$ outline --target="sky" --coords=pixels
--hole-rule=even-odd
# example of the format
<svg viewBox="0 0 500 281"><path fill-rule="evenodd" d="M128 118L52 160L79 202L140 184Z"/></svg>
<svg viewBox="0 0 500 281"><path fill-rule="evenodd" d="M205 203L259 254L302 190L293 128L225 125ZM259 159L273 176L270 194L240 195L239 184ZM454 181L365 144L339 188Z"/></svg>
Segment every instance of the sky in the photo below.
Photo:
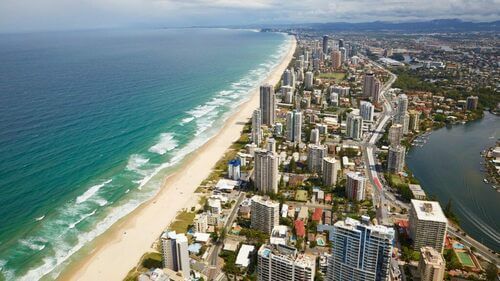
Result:
<svg viewBox="0 0 500 281"><path fill-rule="evenodd" d="M491 21L500 19L500 0L211 0L49 0L0 0L0 31L11 32L20 31L64 29L83 29L137 26L169 27L194 26L270 24L297 23L342 22L397 21L408 21L455 18L473 21Z"/></svg>

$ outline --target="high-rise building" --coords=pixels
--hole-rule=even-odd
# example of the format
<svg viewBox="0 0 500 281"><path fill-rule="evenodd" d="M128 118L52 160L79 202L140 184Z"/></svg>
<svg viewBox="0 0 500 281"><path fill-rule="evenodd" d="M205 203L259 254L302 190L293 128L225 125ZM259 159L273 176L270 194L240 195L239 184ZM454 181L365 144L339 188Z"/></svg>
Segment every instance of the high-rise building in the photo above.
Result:
<svg viewBox="0 0 500 281"><path fill-rule="evenodd" d="M329 260L327 272L326 280L347 281L366 281L364 280L380 281L389 279L389 271L392 248L395 233L393 229L380 225L368 225L347 217L344 221L339 221L334 224L332 247L332 254Z"/></svg>
<svg viewBox="0 0 500 281"><path fill-rule="evenodd" d="M347 137L351 138L355 140L360 140L362 137L362 131L363 121L361 116L353 114L354 113L348 113L347 116L346 127Z"/></svg>
<svg viewBox="0 0 500 281"><path fill-rule="evenodd" d="M299 110L294 110L292 111L287 112L286 119L286 132L287 140L296 143L300 143L301 141L302 127L302 114Z"/></svg>
<svg viewBox="0 0 500 281"><path fill-rule="evenodd" d="M262 124L269 126L273 125L275 121L276 112L275 96L274 89L272 85L267 84L260 86L260 105Z"/></svg>
<svg viewBox="0 0 500 281"><path fill-rule="evenodd" d="M321 144L320 143L320 134L319 129L315 128L311 130L310 137L310 143L317 145Z"/></svg>
<svg viewBox="0 0 500 281"><path fill-rule="evenodd" d="M418 250L423 247L428 246L433 248L442 253L445 240L448 221L443 212L438 202L411 199L411 206L409 218L410 234L413 241L414 250Z"/></svg>
<svg viewBox="0 0 500 281"><path fill-rule="evenodd" d="M394 145L395 146L400 145L403 135L403 125L399 124L392 124L389 130L388 137L390 145Z"/></svg>
<svg viewBox="0 0 500 281"><path fill-rule="evenodd" d="M445 268L445 261L441 253L437 251L431 247L422 247L420 250L420 257L419 264L418 268L420 273L420 280L425 281L440 281L444 280Z"/></svg>
<svg viewBox="0 0 500 281"><path fill-rule="evenodd" d="M358 173L352 172L350 172L346 174L347 178L346 183L346 197L351 200L358 201L363 201L365 198L365 185L366 179L363 177Z"/></svg>
<svg viewBox="0 0 500 281"><path fill-rule="evenodd" d="M344 47L340 47L339 49L341 56L341 61L342 63L346 61L347 59L347 51Z"/></svg>
<svg viewBox="0 0 500 281"><path fill-rule="evenodd" d="M406 112L401 116L399 120L401 120L401 124L403 125L403 134L405 135L409 133L409 130L410 116L408 112Z"/></svg>
<svg viewBox="0 0 500 281"><path fill-rule="evenodd" d="M294 70L290 71L289 69L286 69L283 74L282 82L282 86L292 86L292 71Z"/></svg>
<svg viewBox="0 0 500 281"><path fill-rule="evenodd" d="M323 162L323 158L327 155L327 150L326 146L321 145L309 144L308 147L308 167L310 172L321 173L322 171Z"/></svg>
<svg viewBox="0 0 500 281"><path fill-rule="evenodd" d="M333 106L337 106L335 107L339 106L339 94L334 92L333 91L330 95L330 104Z"/></svg>
<svg viewBox="0 0 500 281"><path fill-rule="evenodd" d="M476 110L478 105L478 96L468 96L467 99L466 106L466 110Z"/></svg>
<svg viewBox="0 0 500 281"><path fill-rule="evenodd" d="M398 97L397 102L397 106L396 115L403 115L407 112L408 108L408 99L407 95L403 94L400 94Z"/></svg>
<svg viewBox="0 0 500 281"><path fill-rule="evenodd" d="M188 246L188 241L187 237L183 234L177 234L174 230L169 232L164 232L161 237L161 241L163 258L163 267L170 269L177 272L182 272L183 276L187 279L190 275L190 268Z"/></svg>
<svg viewBox="0 0 500 281"><path fill-rule="evenodd" d="M262 135L261 126L262 122L261 115L261 111L260 109L256 109L253 113L252 118L252 132L251 134L252 138L252 142L258 146L260 146L262 139Z"/></svg>
<svg viewBox="0 0 500 281"><path fill-rule="evenodd" d="M408 130L415 131L413 132L418 132L419 130L420 115L421 113L419 111L415 110L409 110L409 125Z"/></svg>
<svg viewBox="0 0 500 281"><path fill-rule="evenodd" d="M332 53L332 67L335 69L340 69L342 65L342 61L341 58L342 56L340 51L336 50L335 49Z"/></svg>
<svg viewBox="0 0 500 281"><path fill-rule="evenodd" d="M374 91L375 85L375 78L376 80L374 73L370 72L366 72L364 76L363 87L363 96L364 98L368 98L372 97Z"/></svg>
<svg viewBox="0 0 500 281"><path fill-rule="evenodd" d="M235 180L239 180L241 177L241 163L240 159L236 158L231 160L228 162L228 178Z"/></svg>
<svg viewBox="0 0 500 281"><path fill-rule="evenodd" d="M284 245L271 245L263 244L258 252L257 267L257 281L280 281L284 280L297 281L313 281L315 276L316 268L316 261L315 257L306 254L300 253L295 248Z"/></svg>
<svg viewBox="0 0 500 281"><path fill-rule="evenodd" d="M324 55L328 54L328 45L329 37L326 35L324 35L323 37L322 50Z"/></svg>
<svg viewBox="0 0 500 281"><path fill-rule="evenodd" d="M260 149L254 151L255 166L254 164L254 184L257 190L262 193L266 194L271 193L277 193L278 189L278 156L274 152Z"/></svg>
<svg viewBox="0 0 500 281"><path fill-rule="evenodd" d="M279 203L273 201L266 197L256 195L251 198L251 227L266 233L270 234L275 226L279 225Z"/></svg>
<svg viewBox="0 0 500 281"><path fill-rule="evenodd" d="M405 147L401 145L390 145L387 160L387 169L389 172L396 173L400 173L404 171L405 159Z"/></svg>
<svg viewBox="0 0 500 281"><path fill-rule="evenodd" d="M307 71L305 75L305 79L304 86L306 90L312 90L313 88L313 73L311 71Z"/></svg>
<svg viewBox="0 0 500 281"><path fill-rule="evenodd" d="M194 219L193 222L195 230L195 232L206 232L208 228L208 213L206 212L202 212L204 213L196 214Z"/></svg>
<svg viewBox="0 0 500 281"><path fill-rule="evenodd" d="M343 39L339 39L338 42L338 46L339 48L343 48L344 46L344 40Z"/></svg>
<svg viewBox="0 0 500 281"><path fill-rule="evenodd" d="M327 186L334 186L337 184L338 172L340 169L340 162L338 161L333 157L324 157L323 160L323 184Z"/></svg>
<svg viewBox="0 0 500 281"><path fill-rule="evenodd" d="M380 101L380 88L381 84L379 80L375 78L374 87L371 94L371 98L374 103L379 103Z"/></svg>
<svg viewBox="0 0 500 281"><path fill-rule="evenodd" d="M275 153L276 153L276 140L273 138L268 138L267 141L267 150L272 152Z"/></svg>
<svg viewBox="0 0 500 281"><path fill-rule="evenodd" d="M372 122L373 122L374 112L374 107L372 103L365 101L361 101L360 106L360 114L363 120L363 121Z"/></svg>
<svg viewBox="0 0 500 281"><path fill-rule="evenodd" d="M313 61L313 70L315 71L319 71L320 65L320 59L318 58L314 58Z"/></svg>
<svg viewBox="0 0 500 281"><path fill-rule="evenodd" d="M294 103L293 102L294 90L294 88L290 86L282 86L280 90L281 92L283 102L290 104Z"/></svg>
<svg viewBox="0 0 500 281"><path fill-rule="evenodd" d="M340 96L344 96L342 97L348 96L350 91L350 87L346 87L334 85L330 87L330 93L336 93Z"/></svg>

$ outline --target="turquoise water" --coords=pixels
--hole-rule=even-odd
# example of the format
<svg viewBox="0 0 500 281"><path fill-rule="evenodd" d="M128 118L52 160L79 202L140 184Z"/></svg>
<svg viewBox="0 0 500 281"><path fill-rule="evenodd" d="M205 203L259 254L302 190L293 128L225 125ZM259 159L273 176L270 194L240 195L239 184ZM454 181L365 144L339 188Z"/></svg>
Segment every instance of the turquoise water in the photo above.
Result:
<svg viewBox="0 0 500 281"><path fill-rule="evenodd" d="M498 218L500 214L500 193L493 189L491 185L483 182L485 175L481 170L483 166L479 164L485 160L480 156L480 152L493 146L500 136L500 118L489 113L485 112L485 118L462 125L455 125L450 128L442 128L432 133L427 143L422 147L412 148L408 155L407 164L421 184L427 195L435 196L440 202L442 207L445 207L450 198L452 202L452 208L460 220L460 224L467 234L496 251L500 251L500 222Z"/></svg>
<svg viewBox="0 0 500 281"><path fill-rule="evenodd" d="M259 84L287 51L290 38L284 34L264 33L246 30L200 29L159 29L155 30L114 30L0 35L0 163L0 278L18 280L54 279L81 248L157 192L162 179L188 154L204 143L217 132L231 111L248 97L248 92Z"/></svg>

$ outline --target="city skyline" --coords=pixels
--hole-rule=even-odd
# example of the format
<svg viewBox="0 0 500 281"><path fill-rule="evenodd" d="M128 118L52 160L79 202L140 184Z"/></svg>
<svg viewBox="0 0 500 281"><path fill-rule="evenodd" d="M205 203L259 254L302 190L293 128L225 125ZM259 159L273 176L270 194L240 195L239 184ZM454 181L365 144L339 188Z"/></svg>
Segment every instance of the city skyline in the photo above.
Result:
<svg viewBox="0 0 500 281"><path fill-rule="evenodd" d="M290 1L264 0L244 2L233 0L220 0L216 1L196 0L187 2L175 0L143 1L136 0L116 1L112 0L104 1L87 0L78 2L63 0L44 0L35 2L28 0L7 0L0 3L0 31L7 32L45 30L60 30L129 27L152 27L233 26L284 24L346 22L355 23L377 21L402 22L441 19L458 19L475 22L485 22L500 20L500 10L496 0L468 1L404 1L384 0L366 10L369 0L348 1L344 0L329 1L325 0Z"/></svg>

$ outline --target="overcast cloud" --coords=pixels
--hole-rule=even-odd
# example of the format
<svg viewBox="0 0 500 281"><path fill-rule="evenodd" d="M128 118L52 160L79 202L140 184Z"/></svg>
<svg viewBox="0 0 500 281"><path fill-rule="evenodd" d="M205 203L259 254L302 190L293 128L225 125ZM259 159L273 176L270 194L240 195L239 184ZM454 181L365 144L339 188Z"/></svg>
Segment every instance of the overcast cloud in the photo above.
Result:
<svg viewBox="0 0 500 281"><path fill-rule="evenodd" d="M54 29L70 29L133 26L163 26L230 25L319 22L333 22L337 21L362 22L378 20L389 21L401 21L452 18L476 21L500 20L500 0L256 0L250 1L224 0L93 0L0 0L0 31L16 31Z"/></svg>

